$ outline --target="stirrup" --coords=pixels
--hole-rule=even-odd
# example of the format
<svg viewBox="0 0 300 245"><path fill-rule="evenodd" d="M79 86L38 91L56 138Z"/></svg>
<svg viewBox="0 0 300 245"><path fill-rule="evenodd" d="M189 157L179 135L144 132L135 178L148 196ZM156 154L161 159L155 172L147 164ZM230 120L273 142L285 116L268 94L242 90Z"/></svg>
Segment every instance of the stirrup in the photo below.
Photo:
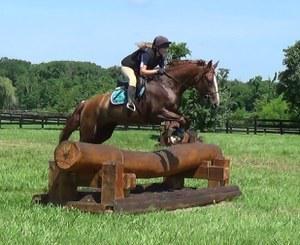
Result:
<svg viewBox="0 0 300 245"><path fill-rule="evenodd" d="M136 107L134 103L132 102L128 102L126 105L126 107L130 110L134 112L135 110L136 112Z"/></svg>

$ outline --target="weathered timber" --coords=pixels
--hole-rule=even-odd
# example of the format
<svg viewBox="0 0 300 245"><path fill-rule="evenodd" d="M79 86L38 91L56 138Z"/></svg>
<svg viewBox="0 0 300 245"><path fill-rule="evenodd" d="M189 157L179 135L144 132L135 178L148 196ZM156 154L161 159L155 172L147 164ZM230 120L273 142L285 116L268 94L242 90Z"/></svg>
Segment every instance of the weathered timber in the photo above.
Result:
<svg viewBox="0 0 300 245"><path fill-rule="evenodd" d="M189 189L187 188L178 190L163 192L152 193L146 192L142 194L133 194L126 199L119 200L115 202L114 210L117 212L129 212L133 213L138 212L143 212L157 210L172 210L182 208L201 206L217 203L225 200L229 200L241 194L239 188L235 186L228 186L224 187L211 188L199 189Z"/></svg>
<svg viewBox="0 0 300 245"><path fill-rule="evenodd" d="M137 178L149 178L175 175L189 170L196 169L203 160L211 161L217 159L224 160L224 158L221 150L217 145L198 143L192 143L177 145L161 150L153 152L139 152L122 150L108 145L101 145L78 142L74 142L64 141L56 148L54 156L58 167L67 171L79 171L86 168L95 169L100 169L103 163L109 161L118 161L124 165L124 171L128 173L134 173Z"/></svg>
<svg viewBox="0 0 300 245"><path fill-rule="evenodd" d="M89 201L82 200L75 202L68 202L66 206L70 208L80 209L82 211L96 213L101 213L107 211L111 211L123 213L141 213L162 210L171 210L194 207L218 203L222 201L229 200L242 194L237 186L228 186L224 187L195 189L186 188L172 191L148 192L145 192L141 194L132 194L128 197L124 199L116 200L111 209L106 209L103 205L96 202L90 197Z"/></svg>
<svg viewBox="0 0 300 245"><path fill-rule="evenodd" d="M49 193L33 196L33 202L45 204L51 203L90 212L116 212L137 213L158 210L173 210L179 208L202 206L230 199L241 194L239 188L235 186L224 186L229 184L229 169L230 161L224 157L218 146L199 143L177 145L155 152L145 152L125 151L111 146L69 142L63 142L55 149L55 161L49 161ZM208 179L208 187L216 188L194 189L184 187L184 178ZM163 182L144 186L136 185L136 177L149 178L163 176Z"/></svg>

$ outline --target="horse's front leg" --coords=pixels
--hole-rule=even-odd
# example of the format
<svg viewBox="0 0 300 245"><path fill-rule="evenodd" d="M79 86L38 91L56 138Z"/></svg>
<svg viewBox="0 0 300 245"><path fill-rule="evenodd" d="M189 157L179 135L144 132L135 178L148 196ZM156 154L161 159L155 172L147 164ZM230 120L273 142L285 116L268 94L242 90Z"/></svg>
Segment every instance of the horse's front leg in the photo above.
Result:
<svg viewBox="0 0 300 245"><path fill-rule="evenodd" d="M189 122L185 117L181 115L163 108L159 114L158 113L158 118L168 121L175 121L179 123L181 127L185 128L186 129L188 128L190 123Z"/></svg>

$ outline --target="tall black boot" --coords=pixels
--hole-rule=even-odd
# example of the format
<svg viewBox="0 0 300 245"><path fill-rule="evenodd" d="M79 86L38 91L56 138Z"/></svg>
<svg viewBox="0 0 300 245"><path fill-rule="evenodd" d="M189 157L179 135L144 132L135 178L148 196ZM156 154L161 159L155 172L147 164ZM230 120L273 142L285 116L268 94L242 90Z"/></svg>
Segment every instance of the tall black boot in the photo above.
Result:
<svg viewBox="0 0 300 245"><path fill-rule="evenodd" d="M134 103L136 91L136 87L132 86L129 86L127 92L128 101L126 106L129 110L134 111L136 111L136 107Z"/></svg>

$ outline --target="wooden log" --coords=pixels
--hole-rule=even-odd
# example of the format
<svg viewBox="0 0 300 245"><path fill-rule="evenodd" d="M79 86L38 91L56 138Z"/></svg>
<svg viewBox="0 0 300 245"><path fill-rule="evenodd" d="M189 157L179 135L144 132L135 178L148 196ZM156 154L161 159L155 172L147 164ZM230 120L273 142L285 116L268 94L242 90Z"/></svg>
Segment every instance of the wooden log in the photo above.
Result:
<svg viewBox="0 0 300 245"><path fill-rule="evenodd" d="M77 199L77 190L76 177L75 173L62 171L51 161L49 163L49 180L48 187L49 189L48 194L48 198L51 203L58 204L64 204L68 201Z"/></svg>
<svg viewBox="0 0 300 245"><path fill-rule="evenodd" d="M203 160L210 161L216 159L224 159L223 155L219 147L215 145L199 143L192 143L177 145L161 150L153 152L141 152L121 150L112 146L96 144L91 144L79 142L74 142L64 141L56 148L54 156L56 163L60 168L66 171L80 171L87 168L96 169L100 169L105 161L116 161L124 164L124 173L134 173L137 178L142 178L165 177L173 175L189 170L196 169Z"/></svg>

